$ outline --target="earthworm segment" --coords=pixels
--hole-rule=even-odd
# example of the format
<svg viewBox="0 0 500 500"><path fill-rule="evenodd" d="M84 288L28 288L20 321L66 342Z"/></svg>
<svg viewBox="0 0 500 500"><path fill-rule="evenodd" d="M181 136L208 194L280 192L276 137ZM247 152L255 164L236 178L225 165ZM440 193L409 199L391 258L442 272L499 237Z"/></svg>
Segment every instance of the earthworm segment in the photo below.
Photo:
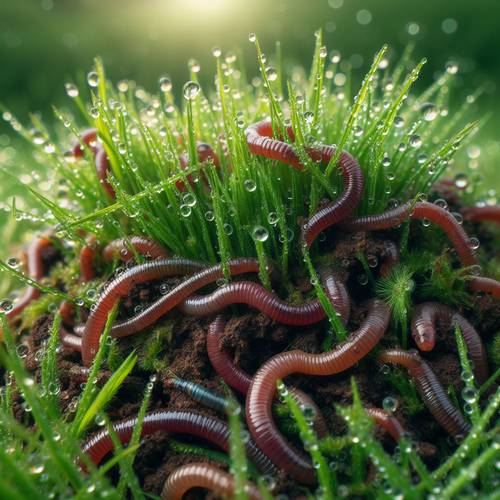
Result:
<svg viewBox="0 0 500 500"><path fill-rule="evenodd" d="M493 205L495 206L474 207L466 207L461 210L465 220L476 222L489 221L500 223L500 205Z"/></svg>
<svg viewBox="0 0 500 500"><path fill-rule="evenodd" d="M246 412L249 429L257 444L273 463L286 471L300 483L311 484L315 482L314 470L310 462L295 450L291 446L280 433L274 422L271 408L278 380L295 373L318 376L332 375L347 370L372 350L386 331L390 318L390 308L381 300L373 300L370 305L368 313L360 328L351 334L348 339L332 351L321 354L310 354L297 350L280 353L269 360L258 370L252 380L246 402Z"/></svg>
<svg viewBox="0 0 500 500"><path fill-rule="evenodd" d="M426 362L420 357L416 351L406 351L399 349L382 350L378 356L378 361L382 363L399 365L407 369L424 403L441 426L450 434L454 436L466 434L469 430L470 426L464 419L458 409L454 407L441 384L434 373Z"/></svg>
<svg viewBox="0 0 500 500"><path fill-rule="evenodd" d="M500 282L494 279L485 277L474 277L468 281L469 289L475 292L481 292L489 294L496 298L500 298Z"/></svg>
<svg viewBox="0 0 500 500"><path fill-rule="evenodd" d="M159 244L148 238L140 236L133 236L127 239L120 239L114 240L105 246L102 252L102 256L105 261L109 262L118 257L122 262L127 262L134 258L134 252L151 259L168 258L169 254L167 250Z"/></svg>
<svg viewBox="0 0 500 500"><path fill-rule="evenodd" d="M458 326L465 342L469 356L473 363L473 370L477 381L481 384L487 380L488 376L488 365L486 351L479 335L475 329L464 317L447 306L436 302L425 302L417 306L414 311L411 322L412 335L418 347L423 351L429 351L434 348L436 337L436 324L440 323L442 327L448 330L453 329Z"/></svg>
<svg viewBox="0 0 500 500"><path fill-rule="evenodd" d="M174 470L165 482L162 494L162 500L181 500L186 492L195 487L207 489L218 496L234 498L235 494L235 482L233 476L212 465L204 463L192 463L180 467ZM263 498L255 485L251 483L247 483L245 487L245 493L250 500L260 500Z"/></svg>
<svg viewBox="0 0 500 500"><path fill-rule="evenodd" d="M405 435L405 431L400 423L397 418L392 415L384 410L379 408L369 407L365 407L365 411L370 415L376 425L384 430L397 442Z"/></svg>
<svg viewBox="0 0 500 500"><path fill-rule="evenodd" d="M196 145L196 149L198 157L198 161L202 164L204 164L210 161L214 164L215 167L220 167L220 161L218 155L215 153L210 145L199 141L197 141ZM180 165L182 170L186 170L189 165L189 157L188 153L183 153L180 158ZM176 186L178 191L182 192L186 191L185 181L181 180L176 181ZM186 178L188 183L192 186L196 185L195 184L192 174L188 174ZM203 179L206 184L206 179L203 175Z"/></svg>

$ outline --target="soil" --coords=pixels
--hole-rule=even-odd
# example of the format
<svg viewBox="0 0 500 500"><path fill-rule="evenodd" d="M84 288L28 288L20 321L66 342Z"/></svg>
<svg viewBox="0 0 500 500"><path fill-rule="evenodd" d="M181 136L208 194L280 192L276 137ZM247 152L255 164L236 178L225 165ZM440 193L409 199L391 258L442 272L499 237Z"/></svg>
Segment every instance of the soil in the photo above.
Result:
<svg viewBox="0 0 500 500"><path fill-rule="evenodd" d="M340 436L346 432L345 423L336 412L335 407L349 404L352 400L350 377L355 376L364 404L382 407L382 400L388 396L395 397L399 403L395 415L404 427L419 443L419 453L430 466L435 466L440 460L440 454L451 447L442 430L425 408L411 415L398 392L375 363L373 353L351 369L338 375L318 378L292 375L286 382L302 389L320 406L331 433ZM294 328L275 323L265 316L243 306L229 310L223 343L234 353L235 364L250 373L254 373L264 361L273 355L287 349L300 349L313 353L320 352L326 328L324 323L308 327ZM207 355L205 342L207 330L212 318L197 319L173 313L175 319L170 342L163 355L168 364L168 373L160 373L154 389L149 409L189 409L200 410L207 414L216 415L215 411L204 408L179 391L165 386L162 381L170 374L198 383L218 393L224 393L223 385L211 366ZM378 257L379 264L383 257L383 239L394 234L389 231L373 235L362 233L348 235L332 232L322 246L322 253L338 264L338 273L346 280L354 303L348 330L353 331L362 320L365 310L364 302L373 293L372 286L360 284L358 277L364 271L356 257L357 252ZM157 433L145 439L137 454L134 467L146 492L159 495L166 477L179 465L204 459L197 456L175 453L169 446L169 436L164 433ZM444 387L453 387L457 394L461 391L460 368L453 335L440 329L436 349L424 355ZM106 410L113 421L137 414L150 373L135 368ZM64 411L71 412L71 401L80 394L85 378L80 362L80 355L63 348L58 355L58 366L61 379L60 399ZM477 296L473 308L462 311L477 328L486 343L500 323L500 304L487 297ZM37 320L26 338L29 353L25 360L27 368L39 379L40 371L37 353L48 338L52 318L47 314ZM129 318L140 305L149 303L160 295L160 282L145 286L136 287L122 305L120 315ZM295 483L283 473L279 476L276 493L286 494L291 498L304 498ZM304 295L311 291L311 285L303 275L291 272L291 280ZM384 446L391 451L395 445L387 435L377 431ZM15 414L20 419L26 419L26 414L19 399L15 406ZM389 332L381 342L380 347L395 345ZM120 346L125 352L135 339L120 339ZM103 371L98 380L101 386L111 373ZM204 491L193 490L191 498L204 498ZM180 280L173 279L166 282L169 287L175 286ZM190 438L185 436L178 439L189 442ZM377 267L372 270L377 277Z"/></svg>

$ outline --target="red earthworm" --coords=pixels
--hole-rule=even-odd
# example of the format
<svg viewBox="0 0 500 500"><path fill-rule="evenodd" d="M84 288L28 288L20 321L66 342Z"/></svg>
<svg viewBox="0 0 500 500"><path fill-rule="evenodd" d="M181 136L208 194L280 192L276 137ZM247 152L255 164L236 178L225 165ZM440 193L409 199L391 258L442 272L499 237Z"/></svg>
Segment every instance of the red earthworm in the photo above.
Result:
<svg viewBox="0 0 500 500"><path fill-rule="evenodd" d="M63 324L69 326L73 325L75 308L74 304L68 300L63 300L59 307L59 312Z"/></svg>
<svg viewBox="0 0 500 500"><path fill-rule="evenodd" d="M475 329L464 317L447 306L436 302L425 302L417 306L414 311L411 322L412 335L418 347L423 351L429 351L433 349L435 345L436 329L436 323L439 322L443 328L448 329L459 327L468 351L469 356L473 363L473 371L479 383L484 383L488 377L488 365L486 351L480 337Z"/></svg>
<svg viewBox="0 0 500 500"><path fill-rule="evenodd" d="M467 220L476 222L481 221L492 221L500 223L500 205L496 205L492 206L488 206L478 207L474 206L468 207L464 207L462 210L463 217Z"/></svg>
<svg viewBox="0 0 500 500"><path fill-rule="evenodd" d="M204 269L201 263L185 259L160 259L133 267L125 272L110 283L98 300L86 323L83 338L82 355L84 364L88 366L93 359L98 348L99 340L109 313L116 302L119 298L127 295L134 284L142 283L170 275L189 274L199 271L134 317L116 324L112 327L111 334L115 337L128 336L147 327L152 324L198 289L224 277L221 264ZM230 260L227 265L231 274L240 274L259 271L259 265L257 259L247 258Z"/></svg>
<svg viewBox="0 0 500 500"><path fill-rule="evenodd" d="M318 211L306 221L302 228L302 239L309 248L319 233L351 215L361 198L364 185L364 178L358 163L349 153L342 151L340 155L338 165L342 173L344 181L344 189L342 195L337 199ZM284 162L299 170L304 168L292 145L273 138L273 132L271 122L267 121L261 121L247 128L245 132L248 146L252 153ZM307 148L307 152L314 161L327 165L336 152L335 147L324 145L318 148ZM294 139L292 127L288 127L287 132L291 140Z"/></svg>
<svg viewBox="0 0 500 500"><path fill-rule="evenodd" d="M163 258L168 258L169 254L166 249L154 241L148 238L140 236L133 236L127 239L120 239L114 240L107 244L102 253L103 259L108 262L117 257L124 262L129 261L134 258L134 253L131 249L133 248L136 252L152 259Z"/></svg>
<svg viewBox="0 0 500 500"><path fill-rule="evenodd" d="M500 282L494 279L485 277L475 277L468 281L469 288L473 291L477 292L481 292L490 294L496 298L500 298Z"/></svg>
<svg viewBox="0 0 500 500"><path fill-rule="evenodd" d="M94 262L97 254L96 250L94 246L94 241L88 241L87 244L82 247L79 255L80 273L80 281L84 283L88 282L94 279L96 275L96 271L94 266Z"/></svg>
<svg viewBox="0 0 500 500"><path fill-rule="evenodd" d="M385 430L396 442L400 440L405 434L404 429L398 420L394 416L382 409L373 407L365 407L365 411L370 415L377 426Z"/></svg>
<svg viewBox="0 0 500 500"><path fill-rule="evenodd" d="M454 435L465 434L469 431L470 426L464 419L458 409L454 407L441 384L434 373L425 361L424 361L415 350L405 351L400 349L382 350L378 355L378 361L382 363L387 363L400 365L406 368L414 382L417 389L421 396L424 403L438 422L449 434Z"/></svg>
<svg viewBox="0 0 500 500"><path fill-rule="evenodd" d="M196 316L206 316L219 312L228 306L234 304L245 304L257 309L274 320L287 325L302 326L316 323L325 318L325 312L319 300L315 299L300 305L296 305L285 302L256 282L241 281L228 284L205 296L192 296L186 299L178 308L185 314ZM349 309L348 296L344 286L329 272L323 279L327 292L337 312L346 316ZM330 294L331 290L334 295Z"/></svg>
<svg viewBox="0 0 500 500"><path fill-rule="evenodd" d="M135 316L129 319L114 324L111 330L111 334L114 338L128 336L142 330L152 324L173 308L183 303L191 293L215 281L223 278L222 265L215 265L202 271L186 280ZM231 275L251 273L257 273L259 270L259 265L257 260L252 258L241 258L232 260L227 263Z"/></svg>
<svg viewBox="0 0 500 500"><path fill-rule="evenodd" d="M107 284L103 292L95 304L94 310L90 314L85 325L83 335L82 357L85 365L89 366L97 350L100 337L109 313L119 298L127 295L130 291L133 285L146 282L168 276L188 274L198 271L204 266L201 263L186 259L161 259L139 265L132 268L126 271Z"/></svg>
<svg viewBox="0 0 500 500"><path fill-rule="evenodd" d="M220 314L210 325L207 337L207 351L210 362L217 373L229 386L237 390L244 395L246 395L250 386L252 377L243 370L235 366L229 351L221 346L221 338L223 334L226 322ZM327 436L328 432L327 426L323 416L319 408L311 398L302 391L294 387L288 388L299 405L312 408L314 415L314 427L319 437Z"/></svg>
<svg viewBox="0 0 500 500"><path fill-rule="evenodd" d="M90 147L94 155L96 154L97 144L97 129L93 128L89 128L80 133L80 140L76 142L73 146L72 151L73 156L77 158L83 157L84 153L84 149L82 147L82 143Z"/></svg>
<svg viewBox="0 0 500 500"><path fill-rule="evenodd" d="M210 160L211 160L216 167L220 167L220 161L218 156L213 150L211 146L198 140L196 144L197 148L196 149L198 157L198 161L202 164ZM183 153L180 158L180 164L182 171L188 168L190 160L188 153ZM186 186L183 180L177 180L176 185L178 191L182 192L186 190ZM190 185L193 186L195 185L192 174L188 174L186 178Z"/></svg>
<svg viewBox="0 0 500 500"><path fill-rule="evenodd" d="M295 373L319 376L332 375L347 370L372 350L382 337L388 326L390 318L390 309L382 300L372 300L367 315L361 326L334 350L320 354L311 354L298 350L283 352L274 356L263 365L253 377L246 401L246 412L249 429L257 444L271 461L291 475L300 483L315 484L315 474L313 466L286 441L277 428L273 420L272 403L276 390L277 381Z"/></svg>
<svg viewBox="0 0 500 500"><path fill-rule="evenodd" d="M148 436L158 431L191 435L202 438L226 451L229 451L229 437L230 431L228 425L218 418L191 411L178 411L156 410L146 414L143 421L141 432L141 437ZM94 464L98 465L106 455L114 449L113 442L107 429L103 429L89 438L84 444L82 450ZM262 473L273 473L276 469L267 458L250 439L245 445L249 457ZM119 422L113 423L113 428L122 444L126 444L130 441L133 431L137 423L137 417L130 417Z"/></svg>
<svg viewBox="0 0 500 500"><path fill-rule="evenodd" d="M203 488L211 491L217 496L231 498L235 497L236 488L234 477L230 474L212 465L205 463L191 463L176 468L169 476L164 485L162 493L162 500L181 500L186 492L193 488ZM245 492L247 497L251 500L261 500L263 498L254 484L248 482L245 486Z"/></svg>
<svg viewBox="0 0 500 500"><path fill-rule="evenodd" d="M72 350L80 352L82 351L82 338L76 335L65 332L61 334L61 342L64 346L65 347Z"/></svg>
<svg viewBox="0 0 500 500"><path fill-rule="evenodd" d="M104 145L100 144L95 154L95 163L96 173L99 181L106 192L110 198L114 200L116 196L115 192L112 186L107 179L108 174L110 167L109 159L103 146Z"/></svg>
<svg viewBox="0 0 500 500"><path fill-rule="evenodd" d="M396 208L377 215L372 215L354 218L342 222L342 226L347 229L353 231L364 231L388 229L399 225L408 219L427 220L439 225L446 234L452 243L461 261L466 267L477 263L475 253L470 244L469 238L462 227L451 213L444 209L431 203L425 202L418 202L412 207L411 203L404 204Z"/></svg>
<svg viewBox="0 0 500 500"><path fill-rule="evenodd" d="M51 245L50 239L46 237L40 237L32 241L27 250L27 273L30 278L38 282L43 278L46 272L42 257L43 250ZM30 302L39 298L41 294L40 289L30 286L28 286L22 296L18 299L10 310L6 312L6 317L11 320L20 314Z"/></svg>

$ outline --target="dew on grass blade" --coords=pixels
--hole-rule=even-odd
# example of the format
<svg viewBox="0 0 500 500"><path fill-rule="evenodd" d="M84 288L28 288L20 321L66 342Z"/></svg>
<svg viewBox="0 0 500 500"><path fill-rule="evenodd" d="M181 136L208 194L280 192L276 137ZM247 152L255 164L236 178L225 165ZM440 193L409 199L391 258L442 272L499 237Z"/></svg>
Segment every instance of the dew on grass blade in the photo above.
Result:
<svg viewBox="0 0 500 500"><path fill-rule="evenodd" d="M198 83L193 81L189 81L184 85L183 90L183 94L185 99L189 101L192 101L196 99L200 92L200 87Z"/></svg>
<svg viewBox="0 0 500 500"><path fill-rule="evenodd" d="M87 74L87 82L90 87L95 88L98 86L99 82L99 76L97 72L96 71L92 71Z"/></svg>
<svg viewBox="0 0 500 500"><path fill-rule="evenodd" d="M252 238L256 241L258 241L263 242L267 240L269 236L269 234L268 230L264 227L260 225L255 225L252 231Z"/></svg>

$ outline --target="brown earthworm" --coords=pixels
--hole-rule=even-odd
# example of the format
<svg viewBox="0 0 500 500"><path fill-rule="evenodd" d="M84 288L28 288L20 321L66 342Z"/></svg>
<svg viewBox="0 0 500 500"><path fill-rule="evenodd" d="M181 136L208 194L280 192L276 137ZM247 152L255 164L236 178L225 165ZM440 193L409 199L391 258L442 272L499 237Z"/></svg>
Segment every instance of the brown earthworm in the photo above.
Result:
<svg viewBox="0 0 500 500"><path fill-rule="evenodd" d="M464 419L458 409L454 407L441 384L434 373L425 361L424 361L415 350L406 351L399 349L382 350L378 355L378 361L382 363L387 363L400 365L406 368L414 382L417 389L421 396L424 403L438 422L449 434L454 435L465 434L469 431L470 426Z"/></svg>
<svg viewBox="0 0 500 500"><path fill-rule="evenodd" d="M93 359L97 350L100 337L109 313L119 298L127 295L130 291L133 285L146 282L167 276L191 274L203 268L203 264L198 262L186 259L161 259L135 266L114 279L106 286L103 292L96 302L94 307L89 316L85 325L83 333L82 355L85 366L89 366Z"/></svg>
<svg viewBox="0 0 500 500"><path fill-rule="evenodd" d="M364 185L364 178L358 163L349 153L342 151L340 155L338 165L342 173L344 182L344 190L339 198L318 211L303 224L302 231L302 238L305 244L310 247L320 232L332 225L350 216L360 201ZM245 132L248 146L250 151L255 154L286 163L299 170L304 168L292 145L273 138L272 126L270 121L262 121L248 127ZM307 152L313 161L327 165L335 154L336 150L333 146L324 145L318 148L307 148ZM292 141L294 139L292 127L288 127L287 133Z"/></svg>
<svg viewBox="0 0 500 500"><path fill-rule="evenodd" d="M274 320L287 325L300 326L314 324L325 318L325 312L319 300L315 299L300 305L296 305L285 302L256 282L240 281L225 285L209 295L201 296L192 296L186 299L178 308L185 314L196 316L205 316L217 313L232 304L245 304L257 309ZM322 273L322 279L327 294L335 309L346 320L350 309L349 297L343 284L330 273Z"/></svg>
<svg viewBox="0 0 500 500"><path fill-rule="evenodd" d="M197 141L196 145L196 149L198 157L198 161L202 164L210 160L211 160L216 167L220 167L220 161L218 155L215 153L210 145L199 141ZM190 160L188 153L183 153L180 158L180 164L182 171L188 168ZM177 180L176 185L178 191L182 192L186 190L186 186L184 180ZM195 185L192 174L188 174L186 178L188 182L191 186Z"/></svg>
<svg viewBox="0 0 500 500"><path fill-rule="evenodd" d="M370 415L377 426L383 429L397 442L405 435L405 431L399 421L394 416L382 409L373 407L365 407L365 411Z"/></svg>
<svg viewBox="0 0 500 500"><path fill-rule="evenodd" d="M246 401L246 412L249 429L257 444L271 461L291 475L300 483L315 484L315 475L313 466L287 442L276 427L271 410L278 380L294 373L319 376L332 375L347 370L372 350L382 337L387 328L390 318L390 309L382 300L372 300L366 318L358 329L332 351L320 354L311 354L298 350L284 352L276 355L266 362L253 377Z"/></svg>
<svg viewBox="0 0 500 500"><path fill-rule="evenodd" d="M145 414L141 430L141 437L148 436L158 431L191 435L202 438L226 451L229 451L229 426L220 419L192 411L177 411L157 410ZM107 429L103 429L89 438L84 444L82 450L94 464L98 465L106 455L114 449L113 442ZM262 473L273 473L275 469L273 465L250 439L245 445L249 457ZM113 428L122 444L126 444L130 441L133 431L137 423L137 417L131 417L113 424Z"/></svg>
<svg viewBox="0 0 500 500"><path fill-rule="evenodd" d="M82 338L76 335L65 332L61 334L61 342L64 346L65 347L74 351L76 351L81 352L82 348Z"/></svg>
<svg viewBox="0 0 500 500"><path fill-rule="evenodd" d="M83 283L89 282L95 278L96 274L94 263L97 252L96 251L93 241L88 243L82 247L79 255L80 273L80 281Z"/></svg>
<svg viewBox="0 0 500 500"><path fill-rule="evenodd" d="M73 303L68 300L63 300L59 307L59 312L63 324L69 326L73 325L74 321L74 317L75 307Z"/></svg>
<svg viewBox="0 0 500 500"><path fill-rule="evenodd" d="M451 213L444 209L431 203L425 202L417 202L414 206L410 203L405 204L393 209L377 215L370 215L349 219L342 222L342 227L351 231L364 231L388 229L399 225L408 219L427 220L439 225L446 234L452 243L463 265L468 266L476 264L477 260L469 238L462 227Z"/></svg>
<svg viewBox="0 0 500 500"><path fill-rule="evenodd" d="M447 306L436 302L425 302L417 306L414 311L411 321L411 325L412 335L419 349L423 351L429 351L433 349L435 345L436 335L436 323L440 323L444 329L453 329L457 326L459 327L468 351L469 356L473 363L473 370L478 382L482 384L488 379L488 362L485 348L479 335L473 326L461 315Z"/></svg>
<svg viewBox="0 0 500 500"><path fill-rule="evenodd" d="M251 383L251 376L241 369L235 366L231 356L228 350L223 348L220 341L223 334L226 322L220 314L210 325L207 337L207 352L211 363L217 374L230 386L246 396ZM328 432L326 422L319 408L313 400L301 390L291 386L289 390L294 398L301 407L307 407L311 408L314 414L314 428L319 437L327 436Z"/></svg>
<svg viewBox="0 0 500 500"><path fill-rule="evenodd" d="M163 258L168 258L169 254L166 249L154 241L148 238L140 236L133 236L127 239L118 239L112 241L106 245L102 252L102 256L105 261L109 262L118 257L121 261L126 262L134 258L134 252L132 248L136 251L135 252L152 259Z"/></svg>
<svg viewBox="0 0 500 500"><path fill-rule="evenodd" d="M46 237L41 237L33 240L29 246L27 252L27 273L30 278L38 282L43 278L46 272L42 256L44 249L51 245L50 239ZM39 298L41 294L40 289L30 286L28 286L22 296L18 299L10 310L6 312L6 316L10 321L20 314L30 302Z"/></svg>
<svg viewBox="0 0 500 500"><path fill-rule="evenodd" d="M492 206L488 206L480 207L473 206L469 207L465 207L462 209L462 213L465 220L476 222L483 221L492 221L500 223L500 205L496 205Z"/></svg>
<svg viewBox="0 0 500 500"><path fill-rule="evenodd" d="M494 279L485 277L474 277L468 281L469 288L473 291L477 292L481 292L490 294L496 298L500 298L500 282Z"/></svg>
<svg viewBox="0 0 500 500"><path fill-rule="evenodd" d="M162 493L162 500L181 500L186 492L193 488L203 488L209 490L219 497L235 498L236 487L234 479L232 475L212 465L205 463L191 463L176 468L169 476L164 485ZM248 482L245 486L245 492L249 500L262 500L262 497L255 485Z"/></svg>

